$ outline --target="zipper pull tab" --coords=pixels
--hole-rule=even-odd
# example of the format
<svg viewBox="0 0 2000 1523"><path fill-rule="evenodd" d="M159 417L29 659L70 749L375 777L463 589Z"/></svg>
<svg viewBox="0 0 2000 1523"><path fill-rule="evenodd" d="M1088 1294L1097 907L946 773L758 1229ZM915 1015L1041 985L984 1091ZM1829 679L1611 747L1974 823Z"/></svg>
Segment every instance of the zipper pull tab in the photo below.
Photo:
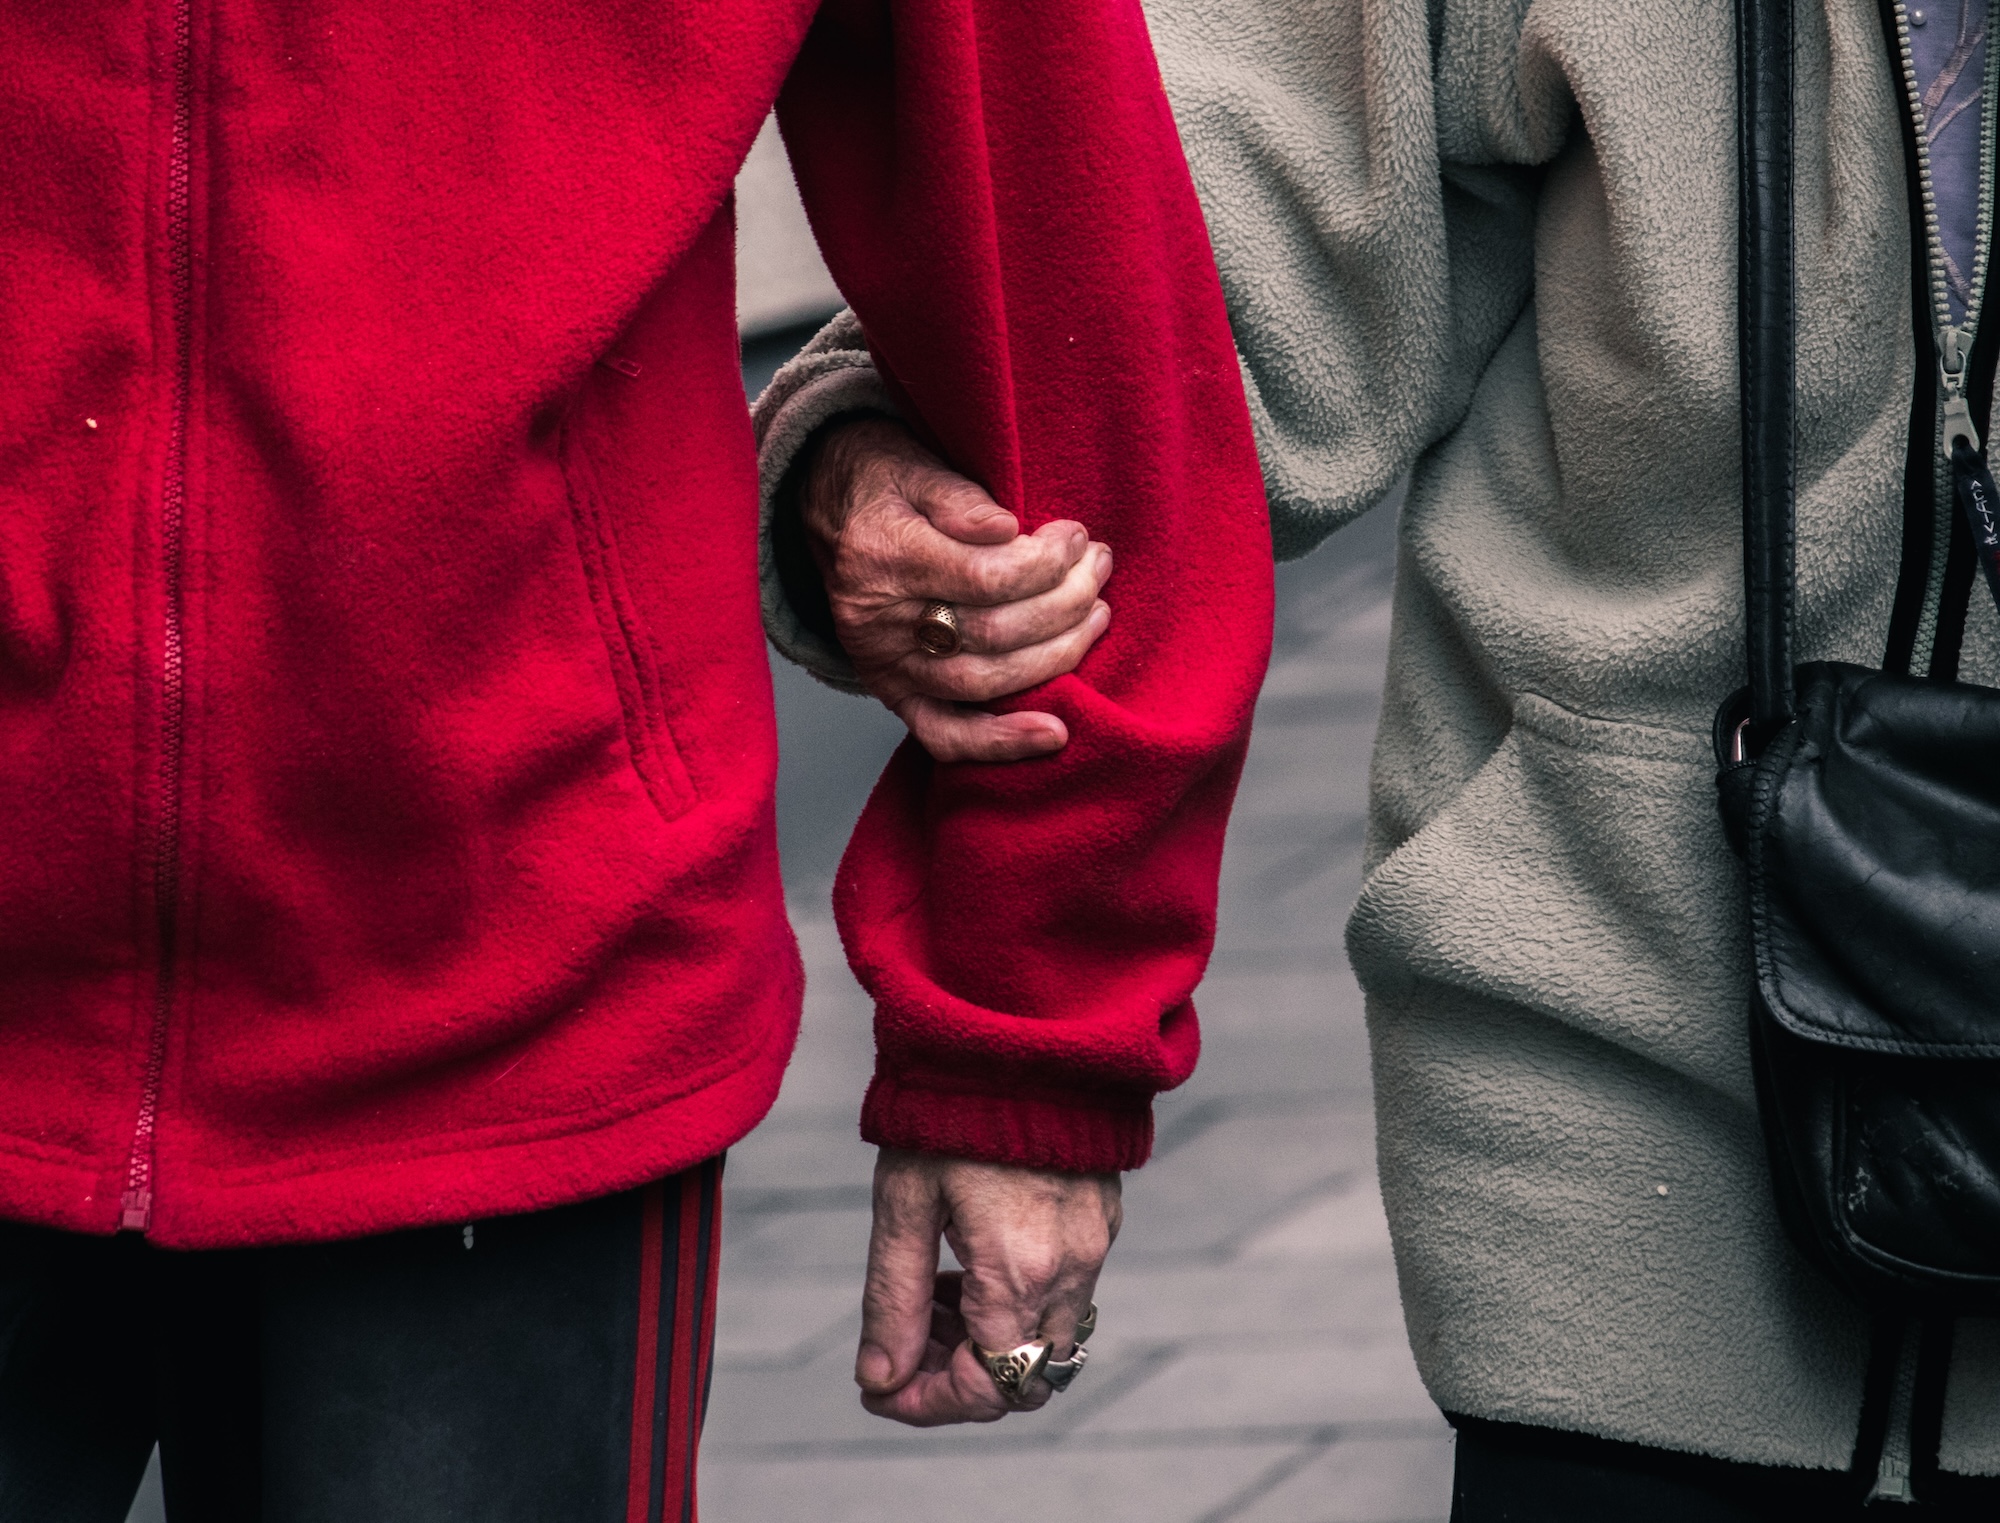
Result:
<svg viewBox="0 0 2000 1523"><path fill-rule="evenodd" d="M1943 421L1942 438L1945 451L1948 456L1955 454L1958 445L1961 441L1976 453L1981 449L1981 441L1972 419L1968 403L1961 390L1948 383L1943 398Z"/></svg>
<svg viewBox="0 0 2000 1523"><path fill-rule="evenodd" d="M120 1231L147 1232L150 1226L152 1199L151 1190L143 1188L127 1189L121 1197L121 1212Z"/></svg>
<svg viewBox="0 0 2000 1523"><path fill-rule="evenodd" d="M1981 449L1981 441L1964 394L1964 382L1968 356L1965 350L1966 330L1955 326L1945 326L1939 330L1938 340L1943 419L1942 442L1945 455L1951 457L1962 439L1975 453Z"/></svg>
<svg viewBox="0 0 2000 1523"><path fill-rule="evenodd" d="M1952 470L1956 497L1970 531L1974 546L1989 589L2000 607L2000 490L1983 456L1975 449L1962 446L1953 449Z"/></svg>

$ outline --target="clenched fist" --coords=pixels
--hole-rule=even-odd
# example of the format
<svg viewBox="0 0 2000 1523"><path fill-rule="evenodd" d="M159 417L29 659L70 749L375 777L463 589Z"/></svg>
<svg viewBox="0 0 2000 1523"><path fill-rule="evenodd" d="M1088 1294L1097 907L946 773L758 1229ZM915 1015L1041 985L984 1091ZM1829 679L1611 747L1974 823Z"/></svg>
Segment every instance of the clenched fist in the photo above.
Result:
<svg viewBox="0 0 2000 1523"><path fill-rule="evenodd" d="M1014 1410L965 1342L967 1338L993 1351L1008 1349L1041 1335L1052 1340L1051 1358L1065 1360L1074 1352L1077 1325L1092 1303L1098 1274L1122 1221L1120 1178L1115 1174L1073 1174L884 1149L877 1160L873 1197L874 1213L856 1377L867 1410L915 1426L994 1421ZM940 1238L949 1242L964 1274L938 1274ZM1020 1407L1039 1407L1054 1393L1048 1383L1036 1378Z"/></svg>

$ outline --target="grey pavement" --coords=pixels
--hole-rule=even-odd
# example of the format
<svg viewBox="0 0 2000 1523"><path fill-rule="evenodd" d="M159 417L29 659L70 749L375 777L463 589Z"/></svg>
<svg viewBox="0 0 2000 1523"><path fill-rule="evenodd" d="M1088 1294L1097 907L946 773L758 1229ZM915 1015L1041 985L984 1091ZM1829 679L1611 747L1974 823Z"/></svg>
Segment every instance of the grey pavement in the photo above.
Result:
<svg viewBox="0 0 2000 1523"><path fill-rule="evenodd" d="M1045 1411L978 1428L909 1431L862 1413L851 1382L872 1153L855 1135L858 1099L871 1067L868 1001L845 970L826 895L847 830L900 729L888 716L777 667L782 751L780 822L792 909L809 970L804 1034L773 1115L730 1155L716 1377L702 1461L704 1518L719 1523L811 1516L823 1523L901 1523L1026 1509L1051 1523L1413 1523L1449 1512L1450 1434L1417 1379L1405 1342L1373 1164L1373 1123L1360 998L1340 949L1340 925L1358 887L1364 785L1387 636L1392 519L1386 508L1344 531L1308 561L1281 568L1277 646L1225 855L1219 948L1199 996L1205 1052L1194 1080L1160 1102L1156 1159L1127 1180L1127 1224L1099 1287L1102 1327L1078 1384Z"/></svg>

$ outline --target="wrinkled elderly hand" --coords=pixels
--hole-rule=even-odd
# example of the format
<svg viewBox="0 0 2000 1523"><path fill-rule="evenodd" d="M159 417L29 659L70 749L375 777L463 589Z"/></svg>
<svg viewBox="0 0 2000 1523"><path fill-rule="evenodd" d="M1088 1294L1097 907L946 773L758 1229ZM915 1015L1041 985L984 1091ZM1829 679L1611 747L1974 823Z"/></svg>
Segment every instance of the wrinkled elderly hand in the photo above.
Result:
<svg viewBox="0 0 2000 1523"><path fill-rule="evenodd" d="M874 1212L856 1376L867 1411L916 1426L995 1421L1011 1411L1039 1407L1054 1393L1045 1381L1035 1379L1020 1407L1010 1407L986 1369L966 1346L966 1337L993 1351L1010 1349L1039 1335L1051 1338L1055 1361L1074 1353L1076 1327L1090 1306L1100 1268L1123 1220L1119 1175L1059 1173L886 1149L879 1154L874 1181ZM938 1273L941 1234L964 1267L963 1275Z"/></svg>
<svg viewBox="0 0 2000 1523"><path fill-rule="evenodd" d="M1050 754L1067 744L1067 729L1053 714L1026 712L997 715L973 707L1026 689L1073 670L1109 625L1111 611L1099 595L1111 571L1111 552L1076 522L1058 520L1022 536L1017 519L974 483L945 466L899 423L873 416L835 425L815 447L800 502L807 535L827 589L837 635L866 688L901 718L922 745L939 761L1009 761ZM915 624L925 602L953 603L959 615L963 648L951 656L929 655L915 641Z"/></svg>

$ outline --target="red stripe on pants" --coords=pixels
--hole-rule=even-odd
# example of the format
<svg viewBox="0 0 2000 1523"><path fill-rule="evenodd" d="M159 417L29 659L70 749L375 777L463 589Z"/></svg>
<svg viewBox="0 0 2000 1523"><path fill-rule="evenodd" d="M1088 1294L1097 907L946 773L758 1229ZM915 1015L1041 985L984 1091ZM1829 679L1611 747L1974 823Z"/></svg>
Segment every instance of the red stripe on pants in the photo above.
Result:
<svg viewBox="0 0 2000 1523"><path fill-rule="evenodd" d="M653 1446L653 1421L663 1247L664 1185L649 1186L643 1193L637 1337L627 1513L627 1523L648 1523Z"/></svg>
<svg viewBox="0 0 2000 1523"><path fill-rule="evenodd" d="M696 1523L696 1460L712 1362L719 1249L721 1160L717 1158L644 1190L642 1211L640 1273L626 1523Z"/></svg>

